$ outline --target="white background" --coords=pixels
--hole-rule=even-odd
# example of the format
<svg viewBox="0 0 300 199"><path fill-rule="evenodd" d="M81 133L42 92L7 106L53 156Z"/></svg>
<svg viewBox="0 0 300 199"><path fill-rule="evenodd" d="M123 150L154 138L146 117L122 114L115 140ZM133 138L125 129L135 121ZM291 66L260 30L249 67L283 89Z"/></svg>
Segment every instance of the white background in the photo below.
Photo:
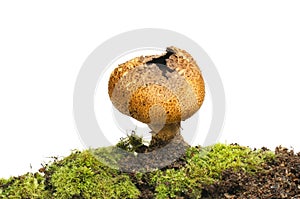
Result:
<svg viewBox="0 0 300 199"><path fill-rule="evenodd" d="M144 3L139 0L121 1L60 1L27 1L1 1L0 8L0 177L6 177L30 171L30 163L33 167L32 172L39 168L41 162L48 161L47 156L68 155L72 149L83 149L73 121L72 100L75 81L82 64L90 53L100 44L116 34L133 29L150 27L170 29L183 34L197 42L209 55L216 65L224 84L226 96L226 118L220 141L230 143L235 142L253 147L267 146L272 149L279 144L300 150L298 135L300 131L299 119L300 115L299 73L300 63L300 2L295 0L279 1L272 0L232 1L164 1L152 0Z"/></svg>

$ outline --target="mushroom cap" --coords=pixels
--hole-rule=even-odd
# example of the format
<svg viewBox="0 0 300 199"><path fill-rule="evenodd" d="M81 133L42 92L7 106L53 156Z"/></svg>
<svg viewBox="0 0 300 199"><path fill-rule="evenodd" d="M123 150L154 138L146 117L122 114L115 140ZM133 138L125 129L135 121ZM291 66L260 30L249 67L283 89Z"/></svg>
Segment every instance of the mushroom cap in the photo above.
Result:
<svg viewBox="0 0 300 199"><path fill-rule="evenodd" d="M144 123L150 124L167 124L179 122L192 116L202 105L205 95L205 84L200 70L196 62L190 54L185 51L172 46L167 48L167 52L162 55L142 56L134 58L118 66L111 74L108 85L108 90L109 96L114 106L122 113L130 116Z"/></svg>

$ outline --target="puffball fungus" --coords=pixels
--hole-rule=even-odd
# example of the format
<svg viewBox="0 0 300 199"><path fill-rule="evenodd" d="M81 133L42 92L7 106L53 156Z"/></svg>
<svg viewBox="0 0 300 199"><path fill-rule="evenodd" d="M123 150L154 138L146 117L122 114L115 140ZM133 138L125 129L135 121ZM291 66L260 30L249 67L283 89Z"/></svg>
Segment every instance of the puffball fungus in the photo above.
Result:
<svg viewBox="0 0 300 199"><path fill-rule="evenodd" d="M150 146L163 145L167 143L180 133L180 122L189 118L201 107L205 96L205 87L203 78L200 70L196 62L191 55L184 50L172 46L167 48L165 53L161 55L142 56L134 58L118 66L111 74L108 85L108 90L109 96L114 106L122 113L132 117L139 121L147 124L153 132L152 138Z"/></svg>

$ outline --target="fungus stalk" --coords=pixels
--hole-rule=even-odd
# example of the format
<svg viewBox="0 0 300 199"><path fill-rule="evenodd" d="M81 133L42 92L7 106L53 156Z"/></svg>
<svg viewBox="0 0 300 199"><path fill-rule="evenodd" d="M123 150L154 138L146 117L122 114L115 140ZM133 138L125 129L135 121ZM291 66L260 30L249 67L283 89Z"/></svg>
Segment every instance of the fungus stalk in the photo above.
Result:
<svg viewBox="0 0 300 199"><path fill-rule="evenodd" d="M151 142L150 143L150 147L156 147L163 146L167 144L177 136L180 136L181 139L180 130L180 122L176 122L178 123L165 124L164 127L157 132L155 131L155 127L151 126L148 126L153 130Z"/></svg>

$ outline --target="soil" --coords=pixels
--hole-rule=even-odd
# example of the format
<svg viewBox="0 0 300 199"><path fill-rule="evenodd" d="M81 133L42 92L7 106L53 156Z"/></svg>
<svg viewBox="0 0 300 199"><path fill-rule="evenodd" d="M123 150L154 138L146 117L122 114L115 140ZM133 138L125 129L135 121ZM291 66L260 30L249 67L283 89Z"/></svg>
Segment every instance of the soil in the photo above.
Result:
<svg viewBox="0 0 300 199"><path fill-rule="evenodd" d="M275 160L268 162L263 165L263 170L254 174L245 173L244 171L234 171L230 169L223 171L222 176L222 180L211 185L204 185L202 193L202 198L209 199L211 198L216 199L220 198L229 199L243 199L247 198L252 199L260 198L265 199L278 199L282 198L295 199L300 199L300 153L295 154L293 150L289 150L282 147L277 147L275 151L276 156ZM132 172L131 176L132 180L141 192L140 198L147 199L154 198L154 187L149 186L149 177L146 173L143 178L138 180ZM182 157L168 166L161 169L167 169L172 168L177 169L185 166L186 164L184 157ZM177 198L189 198L186 196L181 196ZM262 148L263 150L267 150L266 148Z"/></svg>
<svg viewBox="0 0 300 199"><path fill-rule="evenodd" d="M242 171L238 172L234 172L231 170L225 170L222 175L222 181L214 184L214 185L205 187L204 190L203 196L209 198L227 198L231 199L242 198L262 198L275 199L279 198L300 199L300 153L294 154L293 150L289 151L285 148L281 147L277 147L275 151L276 157L274 161L266 163L262 172L259 172L255 175L249 175Z"/></svg>
<svg viewBox="0 0 300 199"><path fill-rule="evenodd" d="M161 169L172 168L182 166L178 164L186 164L182 160L187 150L190 146L184 141L183 137L179 134L172 139L169 143L159 143L155 145L148 147L144 145L137 149L136 152L138 152L137 157L133 156L129 154L124 156L124 158L119 161L119 166L121 171L129 173L142 172L151 172L157 168Z"/></svg>

